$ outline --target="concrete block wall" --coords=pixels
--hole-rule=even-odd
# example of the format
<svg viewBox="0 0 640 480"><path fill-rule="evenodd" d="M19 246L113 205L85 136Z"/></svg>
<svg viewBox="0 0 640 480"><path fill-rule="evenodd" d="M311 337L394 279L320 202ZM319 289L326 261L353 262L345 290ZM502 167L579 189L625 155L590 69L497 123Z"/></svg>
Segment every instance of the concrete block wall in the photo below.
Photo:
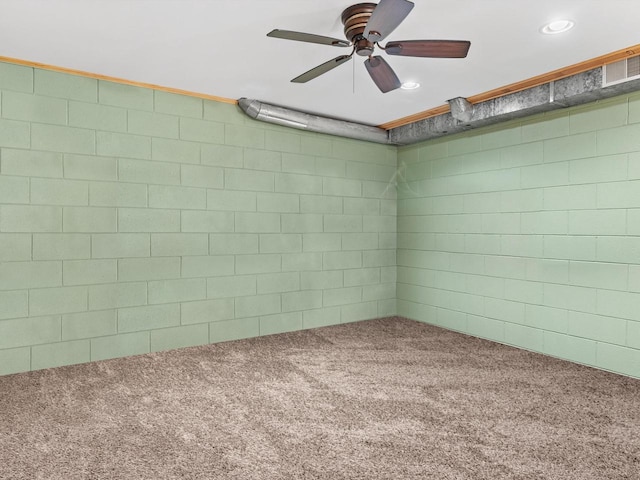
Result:
<svg viewBox="0 0 640 480"><path fill-rule="evenodd" d="M398 205L398 314L507 344L640 378L640 95L636 94L559 111L399 149L400 187Z"/></svg>
<svg viewBox="0 0 640 480"><path fill-rule="evenodd" d="M4 374L372 318L395 314L396 192L388 183L396 170L397 148L297 131L252 121L233 105L0 62L0 374Z"/></svg>

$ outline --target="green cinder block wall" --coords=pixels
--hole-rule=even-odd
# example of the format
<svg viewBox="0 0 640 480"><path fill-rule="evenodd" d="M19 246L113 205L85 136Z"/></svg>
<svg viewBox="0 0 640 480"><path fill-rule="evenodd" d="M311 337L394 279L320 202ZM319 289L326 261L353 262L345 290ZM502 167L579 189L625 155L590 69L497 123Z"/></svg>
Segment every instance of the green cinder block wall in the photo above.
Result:
<svg viewBox="0 0 640 480"><path fill-rule="evenodd" d="M396 190L388 187L397 165L397 148L282 128L249 119L233 105L0 62L0 374L12 373L385 316L395 314L396 276Z"/></svg>
<svg viewBox="0 0 640 480"><path fill-rule="evenodd" d="M640 378L640 95L634 94L529 118L399 149L398 236L397 302L400 315L507 344Z"/></svg>

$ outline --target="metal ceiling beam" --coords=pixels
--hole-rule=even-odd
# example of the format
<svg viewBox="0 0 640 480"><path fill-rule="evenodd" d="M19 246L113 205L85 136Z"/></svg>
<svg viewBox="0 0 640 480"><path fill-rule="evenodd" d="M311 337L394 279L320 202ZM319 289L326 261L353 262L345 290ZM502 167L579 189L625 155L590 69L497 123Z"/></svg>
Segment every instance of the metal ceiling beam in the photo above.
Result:
<svg viewBox="0 0 640 480"><path fill-rule="evenodd" d="M254 119L304 130L385 144L389 143L388 131L381 128L314 115L245 98L240 98L237 103L243 112Z"/></svg>
<svg viewBox="0 0 640 480"><path fill-rule="evenodd" d="M399 145L408 145L436 138L539 113L587 103L640 90L640 78L609 86L603 86L603 66L591 70L524 90L472 105L460 98L450 100L451 112L435 116L388 130L391 143Z"/></svg>

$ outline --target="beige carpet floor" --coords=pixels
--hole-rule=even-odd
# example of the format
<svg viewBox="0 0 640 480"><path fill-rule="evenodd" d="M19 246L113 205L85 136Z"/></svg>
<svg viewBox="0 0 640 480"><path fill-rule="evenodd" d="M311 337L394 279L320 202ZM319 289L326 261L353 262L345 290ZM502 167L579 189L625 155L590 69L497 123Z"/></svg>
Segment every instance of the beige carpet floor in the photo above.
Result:
<svg viewBox="0 0 640 480"><path fill-rule="evenodd" d="M333 480L360 479L550 479L573 480L640 479L640 381L485 341L408 320L391 318L74 366L0 377L0 479L329 479Z"/></svg>

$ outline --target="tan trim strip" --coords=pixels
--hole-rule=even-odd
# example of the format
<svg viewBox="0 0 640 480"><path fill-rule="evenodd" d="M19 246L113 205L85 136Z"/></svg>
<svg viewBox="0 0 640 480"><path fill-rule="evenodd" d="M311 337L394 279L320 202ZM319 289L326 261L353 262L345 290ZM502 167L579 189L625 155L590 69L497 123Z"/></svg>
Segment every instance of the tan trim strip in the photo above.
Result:
<svg viewBox="0 0 640 480"><path fill-rule="evenodd" d="M37 62L27 61L9 57L0 56L0 62L3 62L32 67L68 74L81 76L101 80L139 87L148 88L155 90L205 99L230 104L237 104L237 100L228 98L204 94L179 89L141 82L132 81L124 79L72 69L54 66Z"/></svg>
<svg viewBox="0 0 640 480"><path fill-rule="evenodd" d="M579 63L547 73L479 94L466 98L471 104L475 104L493 99L509 94L524 90L577 74L612 63L640 54L640 44L639 44ZM449 112L449 105L445 105L408 116L379 125L379 127L388 130L428 118Z"/></svg>

